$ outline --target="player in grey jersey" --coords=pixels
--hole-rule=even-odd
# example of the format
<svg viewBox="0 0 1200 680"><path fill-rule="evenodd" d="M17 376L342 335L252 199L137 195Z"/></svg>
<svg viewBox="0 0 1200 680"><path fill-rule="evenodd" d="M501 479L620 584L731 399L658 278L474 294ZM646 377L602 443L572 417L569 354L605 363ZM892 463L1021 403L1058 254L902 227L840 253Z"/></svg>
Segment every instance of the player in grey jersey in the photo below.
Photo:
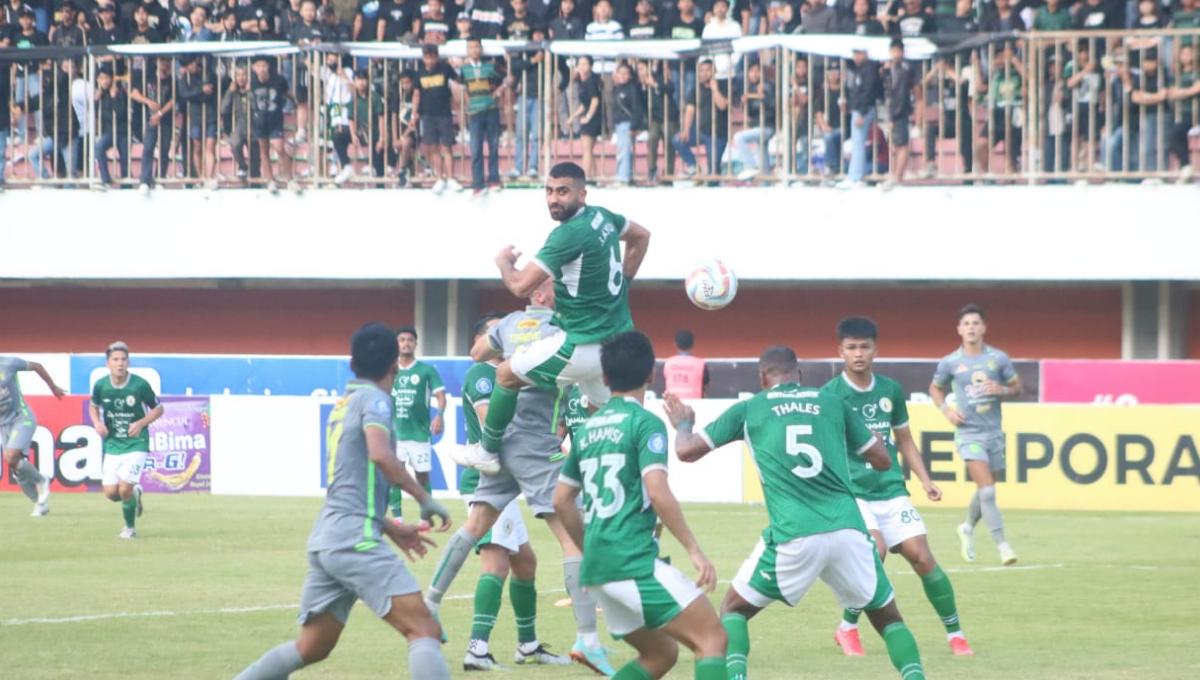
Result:
<svg viewBox="0 0 1200 680"><path fill-rule="evenodd" d="M302 629L297 640L276 646L237 676L234 680L276 680L326 658L337 644L354 603L359 599L408 640L410 677L426 680L450 680L450 671L439 646L440 626L424 605L417 582L394 551L382 541L386 535L412 560L424 555L433 542L419 533L419 526L389 521L386 517L389 487L397 484L419 501L422 519L441 518L441 532L449 528L449 513L418 484L395 457L393 432L394 410L390 392L397 370L398 349L393 330L381 324L367 324L352 337L351 367L356 376L330 415L326 433L329 452L329 484L325 501L307 544L309 568L302 591L299 620Z"/></svg>
<svg viewBox="0 0 1200 680"><path fill-rule="evenodd" d="M496 475L482 475L475 491L467 520L444 548L427 595L427 604L435 612L476 542L493 527L502 511L510 501L523 494L533 514L545 521L562 548L565 585L571 599L576 621L577 635L571 657L600 674L611 675L612 669L598 638L594 597L584 591L578 580L582 556L554 511L553 495L562 465L561 440L558 434L565 398L562 390L542 388L530 385L520 391L514 417L502 436L499 456L500 470ZM508 315L492 328L471 350L472 359L480 362L510 357L518 351L560 331L552 322L555 293L552 281L546 280L535 290L526 309ZM520 663L557 663L549 657L537 657Z"/></svg>
<svg viewBox="0 0 1200 680"><path fill-rule="evenodd" d="M24 400L17 375L22 371L32 371L38 374L56 398L61 399L64 393L41 364L16 357L0 357L0 447L3 451L3 459L7 469L13 472L23 493L36 504L31 516L39 517L49 513L50 480L39 472L26 457L26 451L30 448L37 426L36 418ZM41 453L40 455L53 457L53 450Z"/></svg>
<svg viewBox="0 0 1200 680"><path fill-rule="evenodd" d="M970 303L959 312L958 333L962 339L962 347L940 360L929 391L932 399L956 428L955 447L966 464L968 474L978 487L970 502L966 521L957 528L963 558L967 561L975 561L973 529L982 517L997 546L1003 566L1016 564L1017 555L1006 540L1003 519L997 505L994 472L1005 468L1005 437L1002 429L1001 399L1020 396L1022 385L1008 354L983 343L987 328L983 308ZM953 404L947 397L949 390L954 394Z"/></svg>

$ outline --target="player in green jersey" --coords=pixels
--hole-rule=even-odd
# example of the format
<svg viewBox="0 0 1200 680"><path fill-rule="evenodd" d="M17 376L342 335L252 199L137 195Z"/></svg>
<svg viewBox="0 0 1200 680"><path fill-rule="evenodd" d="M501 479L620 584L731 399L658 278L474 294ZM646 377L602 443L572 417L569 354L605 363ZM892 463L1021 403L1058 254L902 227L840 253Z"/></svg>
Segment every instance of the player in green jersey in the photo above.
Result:
<svg viewBox="0 0 1200 680"><path fill-rule="evenodd" d="M518 649L514 659L519 663L530 663L569 664L569 659L548 652L538 639L536 632L537 594L535 583L537 563L518 502L514 499L505 506L492 528L477 542L475 549L481 560L481 574L474 593L474 613L468 649L463 661L464 670L504 670L490 652L489 640L501 606L504 583L510 573L509 594L518 629ZM496 360L476 363L469 368L463 379L462 407L468 443L477 443L494 384ZM480 471L467 468L460 477L458 488L468 507L479 483ZM485 342L489 332L503 316L489 313L477 321L474 330L474 343Z"/></svg>
<svg viewBox="0 0 1200 680"><path fill-rule="evenodd" d="M1002 427L1002 399L1020 396L1023 385L1008 355L984 342L987 326L983 308L970 303L960 311L957 330L963 344L937 364L929 395L955 429L955 448L966 464L968 475L978 487L969 504L966 521L957 528L962 556L968 562L975 560L974 528L981 519L988 528L999 553L1002 565L1009 566L1017 563L1017 554L1007 541L1003 519L997 503L995 481L996 473L1005 470L1005 437ZM951 391L954 399L947 399Z"/></svg>
<svg viewBox="0 0 1200 680"><path fill-rule="evenodd" d="M37 426L36 417L25 401L21 391L18 374L23 371L36 372L57 399L61 399L65 394L41 364L16 357L0 356L0 447L2 451L4 464L17 480L22 491L35 505L31 516L40 517L49 513L50 479L39 472L26 456L26 452L30 449ZM53 458L53 451L41 454Z"/></svg>
<svg viewBox="0 0 1200 680"><path fill-rule="evenodd" d="M118 538L129 539L136 538L135 519L144 513L140 479L150 448L149 425L163 415L164 409L147 380L129 372L129 348L124 342L116 341L106 349L106 358L109 375L101 378L94 384L88 408L93 425L103 440L102 486L105 497L112 501L121 503L124 526Z"/></svg>
<svg viewBox="0 0 1200 680"><path fill-rule="evenodd" d="M758 360L762 392L735 404L700 432L693 433L694 410L669 393L664 404L672 424L677 430L676 455L689 463L730 442L744 440L750 447L762 483L769 521L755 550L742 565L722 603L723 623L729 635L728 662L729 680L746 679L750 643L747 621L776 600L794 607L818 578L831 587L841 606L863 609L884 639L891 660L903 680L924 680L925 676L916 642L900 615L894 595L854 497L849 468L866 460L877 470L887 470L891 464L886 447L841 398L832 393L801 385L799 366L795 353L788 347L769 347Z"/></svg>
<svg viewBox="0 0 1200 680"><path fill-rule="evenodd" d="M427 491L431 491L430 474L432 467L432 440L440 435L444 428L443 415L446 408L445 389L440 375L434 367L415 358L418 340L416 329L407 325L397 330L397 342L399 350L398 369L392 391L395 406L396 420L395 427L397 456L401 462L411 464L417 480ZM401 489L393 487L388 501L393 517L401 517ZM430 418L430 399L436 400L438 413Z"/></svg>
<svg viewBox="0 0 1200 680"><path fill-rule="evenodd" d="M850 465L850 478L865 522L875 542L882 561L890 550L903 556L921 579L926 596L943 622L952 652L956 655L974 654L962 633L951 580L935 560L926 537L927 531L921 516L911 503L899 459L901 453L907 466L918 479L930 501L940 501L943 493L930 478L920 451L912 437L904 392L898 383L873 371L878 330L874 322L864 317L847 317L837 325L838 349L844 364L843 372L828 382L823 388L842 398L886 444L892 467L882 473L867 465ZM860 656L864 654L857 627L861 609L845 609L834 639L847 656Z"/></svg>
<svg viewBox="0 0 1200 680"><path fill-rule="evenodd" d="M558 223L534 258L521 269L515 268L519 253L512 245L502 249L495 260L506 288L518 297L529 297L545 280L553 279L556 298L554 322L559 331L530 345L527 350L498 366L496 384L479 448L473 446L466 463L492 475L498 468L497 454L504 431L513 418L518 392L528 384L551 390L576 382L593 406L602 406L610 396L602 378L599 356L601 342L633 327L628 300L629 283L635 276L648 250L650 231L604 208L586 205L586 177L582 167L566 161L551 168L544 191L551 218Z"/></svg>
<svg viewBox="0 0 1200 680"><path fill-rule="evenodd" d="M649 680L665 676L675 664L681 642L695 654L695 680L726 680L726 636L716 613L705 595L716 585L716 572L691 531L668 483L667 431L662 420L644 408L643 403L654 365L654 350L646 335L632 330L612 338L603 345L601 356L604 377L614 396L578 429L554 493L554 507L584 558L579 578L602 606L610 633L634 646L639 656L612 676L617 680ZM695 582L656 557L658 550L652 531L659 516L686 551L699 576ZM575 501L582 494L582 515Z"/></svg>

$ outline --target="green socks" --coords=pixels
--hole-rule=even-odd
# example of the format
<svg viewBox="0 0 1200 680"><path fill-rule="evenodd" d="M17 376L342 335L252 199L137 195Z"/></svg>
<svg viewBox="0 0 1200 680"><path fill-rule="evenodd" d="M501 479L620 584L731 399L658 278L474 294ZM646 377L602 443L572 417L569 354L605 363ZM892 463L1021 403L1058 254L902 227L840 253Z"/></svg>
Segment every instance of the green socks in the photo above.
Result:
<svg viewBox="0 0 1200 680"><path fill-rule="evenodd" d="M518 635L518 642L521 644L533 642L537 640L536 630L537 594L534 581L525 581L514 578L509 582L509 595L516 622Z"/></svg>
<svg viewBox="0 0 1200 680"><path fill-rule="evenodd" d="M474 599L474 615L470 638L474 640L488 641L496 622L502 599L503 581L494 574L484 573L480 577L475 590Z"/></svg>
<svg viewBox="0 0 1200 680"><path fill-rule="evenodd" d="M124 518L125 526L131 529L135 527L135 523L137 503L136 497L131 497L130 499L121 501L122 513Z"/></svg>
<svg viewBox="0 0 1200 680"><path fill-rule="evenodd" d="M921 576L922 582L926 596L942 621L947 633L955 633L961 630L959 619L956 607L954 591L950 580L940 566L936 566L933 570Z"/></svg>
<svg viewBox="0 0 1200 680"><path fill-rule="evenodd" d="M721 622L726 631L728 639L726 662L726 679L731 680L744 680L747 676L748 662L747 658L750 650L750 642L747 619L741 614L730 613L723 616ZM700 668L697 664L697 678L699 678Z"/></svg>
<svg viewBox="0 0 1200 680"><path fill-rule="evenodd" d="M843 621L848 624L852 624L856 626L862 613L862 609L847 608L843 610Z"/></svg>
<svg viewBox="0 0 1200 680"><path fill-rule="evenodd" d="M393 518L398 519L402 518L402 492L400 488L396 487L389 488L388 501L389 509Z"/></svg>
<svg viewBox="0 0 1200 680"><path fill-rule="evenodd" d="M694 680L727 680L727 662L725 657L706 657L696 659L694 670Z"/></svg>
<svg viewBox="0 0 1200 680"><path fill-rule="evenodd" d="M882 636L885 642L891 662L899 672L902 680L925 680L926 677L921 663L919 651L914 637L903 621L889 624L882 632Z"/></svg>
<svg viewBox="0 0 1200 680"><path fill-rule="evenodd" d="M497 384L494 389L488 403L488 409L484 426L482 430L481 443L485 450L492 453L498 453L503 435L515 413L519 391Z"/></svg>
<svg viewBox="0 0 1200 680"><path fill-rule="evenodd" d="M611 680L653 680L653 678L649 673L638 661L635 660L630 662L618 670L616 674L612 676Z"/></svg>

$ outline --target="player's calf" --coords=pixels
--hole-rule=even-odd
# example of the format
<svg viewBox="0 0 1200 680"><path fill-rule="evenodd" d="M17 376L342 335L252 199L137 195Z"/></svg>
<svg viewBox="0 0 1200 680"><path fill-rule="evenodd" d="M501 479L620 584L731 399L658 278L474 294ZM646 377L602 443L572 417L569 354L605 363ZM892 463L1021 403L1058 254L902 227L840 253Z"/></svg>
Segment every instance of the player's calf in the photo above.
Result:
<svg viewBox="0 0 1200 680"><path fill-rule="evenodd" d="M893 598L884 606L866 611L868 618L884 640L891 661L903 680L925 680L924 670L915 638L904 622Z"/></svg>

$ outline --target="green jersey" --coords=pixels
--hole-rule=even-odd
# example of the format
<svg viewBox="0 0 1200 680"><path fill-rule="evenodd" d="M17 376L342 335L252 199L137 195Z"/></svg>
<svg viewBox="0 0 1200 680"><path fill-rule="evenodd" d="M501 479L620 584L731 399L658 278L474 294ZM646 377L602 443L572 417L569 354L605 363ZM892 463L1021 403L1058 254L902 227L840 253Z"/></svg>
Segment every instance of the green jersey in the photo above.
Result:
<svg viewBox="0 0 1200 680"><path fill-rule="evenodd" d="M495 90L503 81L503 76L498 70L495 63L491 61L484 61L477 64L467 62L462 65L462 75L468 98L468 115L475 115L497 108L497 101L495 95Z"/></svg>
<svg viewBox="0 0 1200 680"><path fill-rule="evenodd" d="M909 426L909 419L903 390L896 381L881 375L873 374L871 384L865 389L853 384L843 372L828 382L823 388L844 400L865 423L867 428L879 435L886 445L892 465L887 471L877 471L864 461L859 464L852 460L850 467L851 479L856 497L872 501L885 500L908 495L893 432Z"/></svg>
<svg viewBox="0 0 1200 680"><path fill-rule="evenodd" d="M439 391L444 391L443 383L436 369L422 361L415 361L410 367L399 369L393 385L392 395L395 407L395 436L398 441L419 442L430 442L430 398Z"/></svg>
<svg viewBox="0 0 1200 680"><path fill-rule="evenodd" d="M565 407L563 413L563 421L568 433L573 439L580 426L586 422L590 415L587 407L588 403L578 385L573 385L568 393Z"/></svg>
<svg viewBox="0 0 1200 680"><path fill-rule="evenodd" d="M144 428L137 436L130 436L129 429L132 423L142 418L160 403L148 382L139 376L130 374L124 385L117 387L112 382L111 376L102 377L93 387L91 402L100 409L109 435L104 438L103 449L105 454L118 455L133 452L150 452L149 428Z"/></svg>
<svg viewBox="0 0 1200 680"><path fill-rule="evenodd" d="M489 363L476 363L469 368L463 379L462 409L466 430L468 444L477 444L481 437L481 426L475 407L488 403L495 384L496 365ZM468 467L459 478L458 489L461 494L468 495L474 493L480 478L480 471Z"/></svg>
<svg viewBox="0 0 1200 680"><path fill-rule="evenodd" d="M653 534L657 519L643 484L643 475L651 470L667 470L667 436L664 422L634 400L614 398L583 424L573 439L571 451L562 468L560 482L581 488L585 529L580 581L585 586L652 576L658 550Z"/></svg>
<svg viewBox="0 0 1200 680"><path fill-rule="evenodd" d="M743 440L749 445L760 476L770 522L762 537L769 543L780 544L801 537L844 529L857 529L866 533L866 528L853 493L849 467L861 463L859 456L875 441L872 433L846 402L829 392L793 383L776 386L732 406L698 434L714 449L734 441ZM856 454L852 459L848 449Z"/></svg>
<svg viewBox="0 0 1200 680"><path fill-rule="evenodd" d="M534 261L554 279L556 296L554 324L566 332L568 341L577 345L599 343L619 333L634 329L628 303L628 285L623 272L620 238L629 224L624 217L599 207L585 206L552 231Z"/></svg>

